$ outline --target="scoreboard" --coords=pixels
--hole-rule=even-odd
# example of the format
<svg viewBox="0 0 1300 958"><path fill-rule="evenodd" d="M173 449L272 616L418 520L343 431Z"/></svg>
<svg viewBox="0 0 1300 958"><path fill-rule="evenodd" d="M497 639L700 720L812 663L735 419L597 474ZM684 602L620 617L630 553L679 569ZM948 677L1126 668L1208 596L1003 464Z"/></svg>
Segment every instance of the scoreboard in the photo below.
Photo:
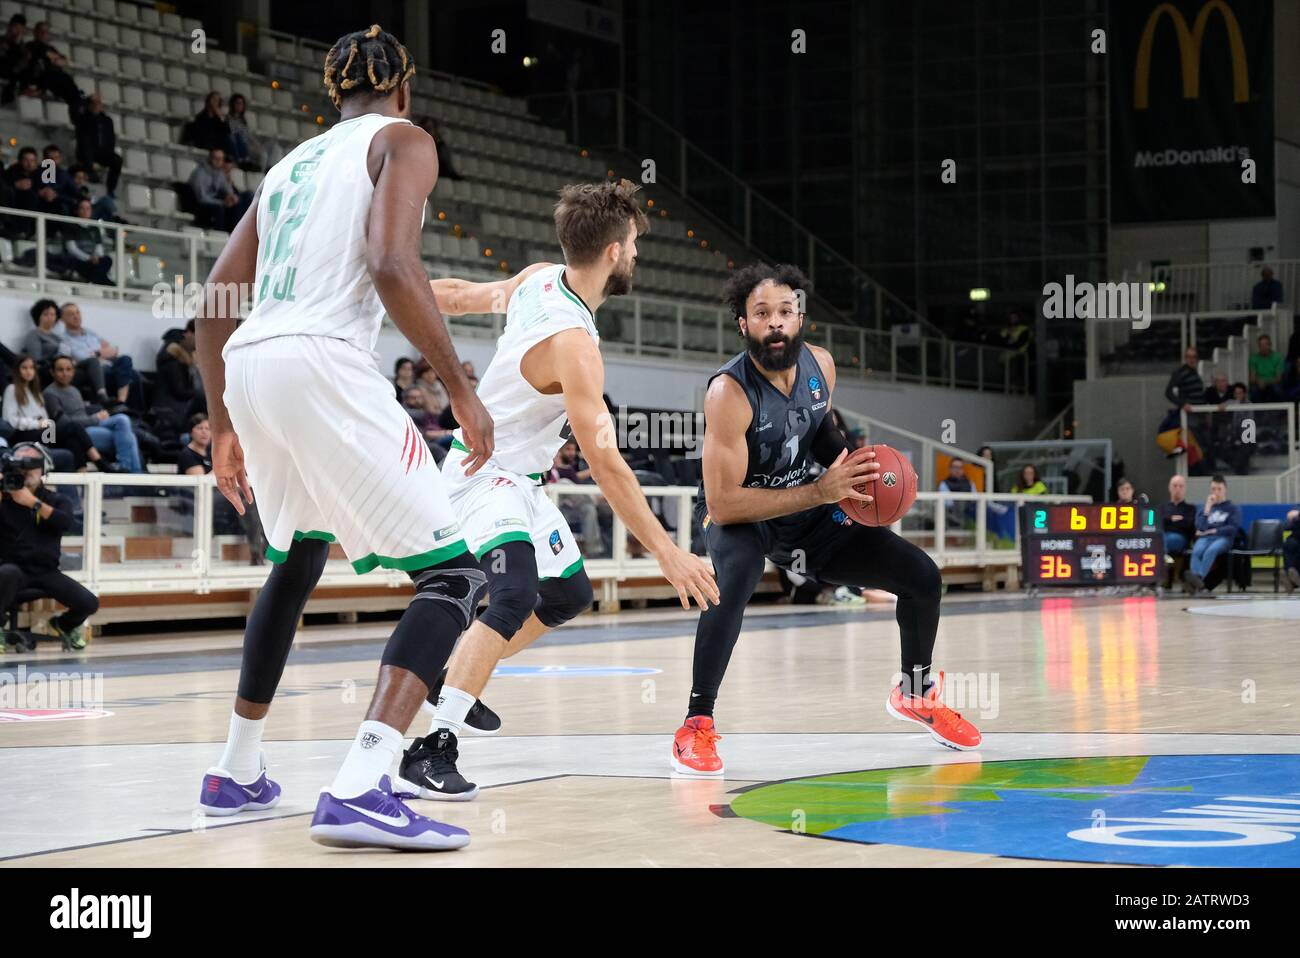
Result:
<svg viewBox="0 0 1300 958"><path fill-rule="evenodd" d="M1156 508L1150 504L1103 504L1023 505L1021 511L1022 580L1028 584L1053 585L1082 585L1155 584L1162 580L1164 569L1164 544Z"/></svg>

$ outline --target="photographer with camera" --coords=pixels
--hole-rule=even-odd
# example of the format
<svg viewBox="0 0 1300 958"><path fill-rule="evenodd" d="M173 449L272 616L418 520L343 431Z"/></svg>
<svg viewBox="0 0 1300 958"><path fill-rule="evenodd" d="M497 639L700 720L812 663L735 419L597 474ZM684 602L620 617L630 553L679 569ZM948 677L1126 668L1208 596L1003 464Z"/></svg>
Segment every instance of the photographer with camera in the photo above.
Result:
<svg viewBox="0 0 1300 958"><path fill-rule="evenodd" d="M33 443L23 443L11 450L0 448L0 616L7 616L20 590L35 588L64 605L67 611L49 619L49 631L60 638L67 649L80 650L86 645L82 624L99 609L99 600L83 586L59 570L62 537L74 526L71 508L66 498L43 486L43 472L53 464L43 448ZM32 647L16 634L5 631L4 642L30 651Z"/></svg>

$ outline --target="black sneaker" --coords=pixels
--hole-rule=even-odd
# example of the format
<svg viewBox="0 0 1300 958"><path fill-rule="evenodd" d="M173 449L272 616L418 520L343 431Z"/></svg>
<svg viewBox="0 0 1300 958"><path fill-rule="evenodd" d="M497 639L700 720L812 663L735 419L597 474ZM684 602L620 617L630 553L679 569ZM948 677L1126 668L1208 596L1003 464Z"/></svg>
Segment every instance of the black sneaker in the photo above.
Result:
<svg viewBox="0 0 1300 958"><path fill-rule="evenodd" d="M467 714L463 724L478 734L485 735L497 734L502 726L502 721L498 714L480 700L476 700ZM444 669L430 690L425 702L421 707L422 712L431 716L435 714L442 688L447 676L447 670Z"/></svg>
<svg viewBox="0 0 1300 958"><path fill-rule="evenodd" d="M15 653L33 652L36 647L35 639L29 634L18 631L10 631L6 630L3 634L3 643L4 651L8 652L11 647Z"/></svg>
<svg viewBox="0 0 1300 958"><path fill-rule="evenodd" d="M1184 572L1183 580L1188 594L1195 596L1200 594L1206 591L1204 581L1197 575L1189 569Z"/></svg>
<svg viewBox="0 0 1300 958"><path fill-rule="evenodd" d="M458 756L456 736L447 729L440 729L424 738L415 740L403 754L395 790L411 792L426 800L450 801L470 801L478 795L478 786L467 781L456 767Z"/></svg>

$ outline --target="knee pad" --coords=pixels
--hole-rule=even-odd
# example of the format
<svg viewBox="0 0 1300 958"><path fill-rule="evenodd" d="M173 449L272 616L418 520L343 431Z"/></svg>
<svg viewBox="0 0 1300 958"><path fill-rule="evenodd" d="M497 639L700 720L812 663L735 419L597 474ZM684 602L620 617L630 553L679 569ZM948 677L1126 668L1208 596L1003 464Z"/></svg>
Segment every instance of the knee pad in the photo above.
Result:
<svg viewBox="0 0 1300 958"><path fill-rule="evenodd" d="M409 572L417 591L412 603L424 601L435 602L447 605L460 620L462 629L467 628L474 618L474 611L486 586L486 575L480 570L472 566L440 565Z"/></svg>
<svg viewBox="0 0 1300 958"><path fill-rule="evenodd" d="M538 600L538 580L535 555L531 542L513 541L505 543L484 557L481 565L491 573L488 589L488 606L479 617L483 623L509 641L533 612Z"/></svg>
<svg viewBox="0 0 1300 958"><path fill-rule="evenodd" d="M534 611L541 622L549 628L555 628L587 610L592 604L594 596L591 583L584 569L580 568L576 573L566 578L545 580L539 587L539 599Z"/></svg>

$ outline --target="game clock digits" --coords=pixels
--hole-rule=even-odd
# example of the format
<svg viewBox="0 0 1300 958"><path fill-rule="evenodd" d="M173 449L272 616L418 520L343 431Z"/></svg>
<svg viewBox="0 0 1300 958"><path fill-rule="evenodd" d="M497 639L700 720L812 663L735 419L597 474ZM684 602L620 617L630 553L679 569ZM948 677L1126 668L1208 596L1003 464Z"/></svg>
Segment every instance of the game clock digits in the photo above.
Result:
<svg viewBox="0 0 1300 958"><path fill-rule="evenodd" d="M1163 573L1164 561L1163 536L1158 524L1156 507L1146 504L1089 504L1039 505L1024 504L1021 513L1022 575L1026 584L1049 585L1076 585L1157 584Z"/></svg>

